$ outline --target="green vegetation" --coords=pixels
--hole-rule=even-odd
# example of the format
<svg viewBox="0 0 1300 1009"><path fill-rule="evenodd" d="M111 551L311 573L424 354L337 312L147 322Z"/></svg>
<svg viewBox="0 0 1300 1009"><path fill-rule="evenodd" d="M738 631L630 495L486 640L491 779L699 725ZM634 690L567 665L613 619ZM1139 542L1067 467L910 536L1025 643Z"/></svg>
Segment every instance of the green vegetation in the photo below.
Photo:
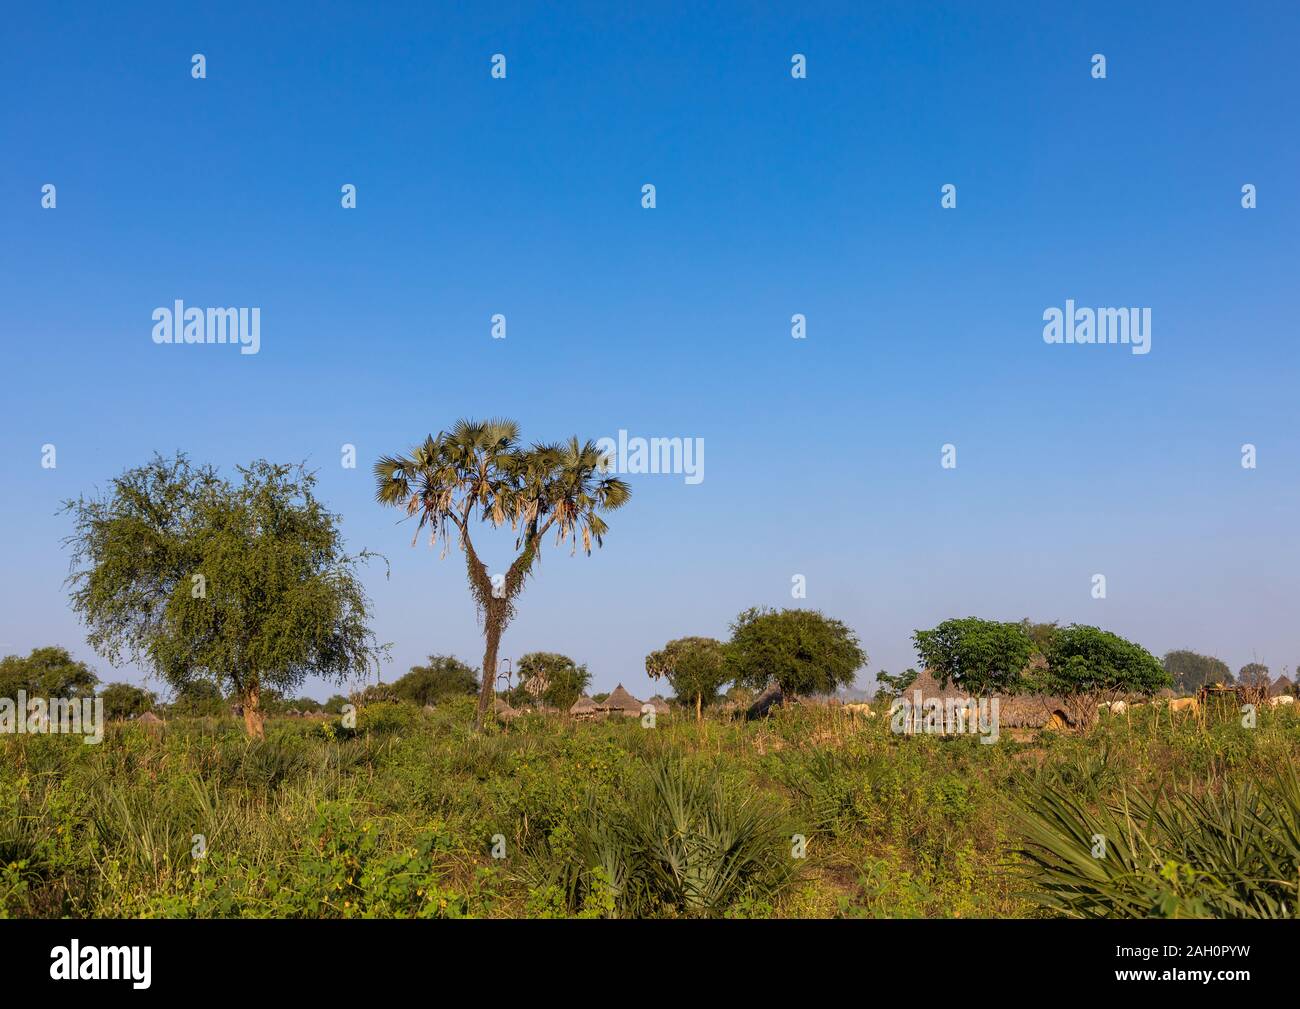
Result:
<svg viewBox="0 0 1300 1009"><path fill-rule="evenodd" d="M622 507L632 494L626 482L604 475L607 467L594 442L580 443L575 436L567 443L522 447L516 422L504 419L480 422L461 419L447 432L431 435L406 456L383 456L374 466L377 501L419 517L414 541L427 526L431 546L441 539L445 553L450 541L449 523L465 556L470 589L484 629L485 649L476 726L481 728L493 701L500 638L515 613L515 603L536 564L545 535L554 528L557 543L569 541L574 552L601 545L608 527L601 514ZM478 554L470 532L477 520L495 529L507 524L517 533L515 547L518 552L502 576L492 577Z"/></svg>
<svg viewBox="0 0 1300 1009"><path fill-rule="evenodd" d="M1022 674L1035 650L1028 623L1009 623L970 617L947 620L930 630L916 630L913 639L918 656L943 686L952 683L973 696L1018 692Z"/></svg>
<svg viewBox="0 0 1300 1009"><path fill-rule="evenodd" d="M1207 656L1185 649L1171 650L1165 655L1162 663L1166 671L1172 675L1176 689L1188 693L1194 692L1204 685L1216 683L1232 685L1235 681L1228 665L1218 658Z"/></svg>
<svg viewBox="0 0 1300 1009"><path fill-rule="evenodd" d="M1251 916L1300 914L1300 795L1292 768L1300 743L1300 717L1289 708L1263 709L1253 730L1233 718L1201 724L1154 703L1102 721L1088 733L1039 733L982 745L973 737L897 736L882 718L856 722L818 705L796 705L754 722L662 716L651 730L636 719L584 723L534 713L474 732L474 698L452 694L431 715L409 702L365 704L353 730L334 719L270 719L265 739L248 739L236 718L173 718L164 726L113 724L97 747L63 736L0 736L0 910L14 916L728 916L739 917L1116 915ZM1097 834L1106 837L1106 858L1091 857ZM806 840L806 858L794 858L798 834Z"/></svg>
<svg viewBox="0 0 1300 1009"><path fill-rule="evenodd" d="M401 699L420 705L434 705L449 697L463 695L475 696L479 691L479 683L476 673L471 667L452 656L430 655L426 665L412 667L407 674L392 684L393 692Z"/></svg>
<svg viewBox="0 0 1300 1009"><path fill-rule="evenodd" d="M15 698L21 689L31 696L54 697L86 697L94 695L98 678L88 665L73 659L66 649L56 646L34 648L27 657L13 655L0 659L0 697Z"/></svg>
<svg viewBox="0 0 1300 1009"><path fill-rule="evenodd" d="M534 704L539 701L546 706L563 711L568 710L589 687L592 677L585 664L580 665L566 655L544 652L530 652L520 658L517 669L522 684L514 691L514 701L521 704Z"/></svg>
<svg viewBox="0 0 1300 1009"><path fill-rule="evenodd" d="M715 639L699 637L689 637L669 641L664 648L647 655L645 662L646 673L653 679L666 677L677 697L694 706L697 720L702 720L704 707L716 701L720 690L734 675L727 664L727 647Z"/></svg>
<svg viewBox="0 0 1300 1009"><path fill-rule="evenodd" d="M124 658L150 670L178 692L197 679L224 686L241 699L247 733L259 737L263 733L262 692L296 688L309 672L341 681L374 669L379 652L368 626L369 603L355 571L361 558L344 554L337 518L314 498L315 478L300 467L258 461L240 471L238 484L223 479L210 467L194 467L183 454L171 459L159 457L114 479L110 492L99 498L79 498L64 507L73 516L71 596L73 608L89 628L88 642L116 664Z"/></svg>
<svg viewBox="0 0 1300 1009"><path fill-rule="evenodd" d="M779 611L753 608L740 614L733 624L727 655L736 684L759 691L774 682L786 698L830 693L853 683L857 671L866 665L868 657L854 632L842 622L813 610L787 609Z"/></svg>

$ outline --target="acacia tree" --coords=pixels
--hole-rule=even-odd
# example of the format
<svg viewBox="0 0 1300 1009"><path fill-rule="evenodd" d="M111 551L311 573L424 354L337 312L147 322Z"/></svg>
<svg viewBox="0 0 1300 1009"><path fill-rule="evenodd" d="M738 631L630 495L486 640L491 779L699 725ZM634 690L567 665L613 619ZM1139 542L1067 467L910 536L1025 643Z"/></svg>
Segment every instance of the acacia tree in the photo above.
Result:
<svg viewBox="0 0 1300 1009"><path fill-rule="evenodd" d="M930 630L915 630L913 637L914 646L921 661L945 687L951 681L971 696L999 693L1016 693L1022 686L1022 674L1034 652L1034 643L1026 624L994 621L973 617L946 620ZM1049 639L1054 640L1059 631L1055 631Z"/></svg>
<svg viewBox="0 0 1300 1009"><path fill-rule="evenodd" d="M345 555L337 519L313 496L314 478L301 467L259 461L239 470L242 480L232 484L208 466L193 466L182 453L171 459L159 457L116 478L106 496L66 502L76 530L65 542L72 548L71 601L89 631L88 642L116 665L124 658L146 667L179 692L198 679L226 687L241 700L247 733L263 736L262 690L296 688L309 672L338 680L365 675L382 653L368 627L369 605L355 569L370 554Z"/></svg>
<svg viewBox="0 0 1300 1009"><path fill-rule="evenodd" d="M715 639L702 637L687 637L668 642L665 647L646 656L645 667L647 674L652 678L666 677L679 700L693 700L698 721L702 721L702 708L715 701L722 686L732 679L733 674L728 664L726 646Z"/></svg>
<svg viewBox="0 0 1300 1009"><path fill-rule="evenodd" d="M853 684L856 672L869 661L854 632L842 622L813 610L797 609L773 610L752 608L741 613L732 625L732 637L727 650L727 659L737 684L761 690L774 681L780 688L783 699L800 695L831 693L839 687Z"/></svg>
<svg viewBox="0 0 1300 1009"><path fill-rule="evenodd" d="M453 531L465 558L469 585L484 630L485 650L475 728L481 728L493 700L499 640L515 612L515 603L540 554L543 537L554 528L557 543L569 540L575 554L579 546L589 555L593 544L602 545L607 526L600 513L621 507L631 496L626 482L606 475L605 459L593 441L521 446L518 425L511 420L476 421L461 419L449 431L430 436L406 456L382 456L374 467L379 503L402 509L419 520L412 546L424 528L429 528L430 546L441 540L445 557ZM470 530L478 522L495 529L507 524L516 532L516 555L503 574L494 579L478 553Z"/></svg>

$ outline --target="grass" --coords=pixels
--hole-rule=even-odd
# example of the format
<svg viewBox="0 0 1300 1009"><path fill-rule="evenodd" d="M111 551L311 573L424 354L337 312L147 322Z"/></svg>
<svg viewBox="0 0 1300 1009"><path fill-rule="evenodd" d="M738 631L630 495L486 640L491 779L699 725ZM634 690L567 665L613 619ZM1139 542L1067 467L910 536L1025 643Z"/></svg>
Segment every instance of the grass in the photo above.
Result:
<svg viewBox="0 0 1300 1009"><path fill-rule="evenodd" d="M754 723L661 718L652 730L635 720L586 724L532 714L474 736L469 701L443 704L433 715L399 703L366 707L355 731L327 722L287 719L270 722L266 741L249 742L235 720L176 719L159 729L113 724L99 746L68 737L0 736L0 913L9 916L396 916L751 917L1296 916L1300 870L1300 784L1292 767L1300 747L1300 719L1291 710L1264 711L1253 730L1228 720L1204 727L1142 709L1104 721L1086 736L1047 733L985 746L976 739L893 736L885 718L854 723L822 708L800 707ZM1094 856L1097 835L1105 839L1105 858Z"/></svg>

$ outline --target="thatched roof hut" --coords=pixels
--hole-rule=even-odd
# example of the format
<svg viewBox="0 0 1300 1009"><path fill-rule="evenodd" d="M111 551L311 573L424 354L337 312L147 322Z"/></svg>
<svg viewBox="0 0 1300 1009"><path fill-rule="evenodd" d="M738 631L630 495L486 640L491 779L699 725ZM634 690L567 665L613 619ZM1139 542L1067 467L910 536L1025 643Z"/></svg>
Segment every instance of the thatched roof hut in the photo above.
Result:
<svg viewBox="0 0 1300 1009"><path fill-rule="evenodd" d="M656 695L645 702L652 705L656 715L664 715L669 714L671 710L666 700L661 695Z"/></svg>
<svg viewBox="0 0 1300 1009"><path fill-rule="evenodd" d="M152 726L158 726L164 724L163 720L151 711L146 711L137 717L136 723Z"/></svg>
<svg viewBox="0 0 1300 1009"><path fill-rule="evenodd" d="M641 715L642 702L633 697L620 683L606 699L596 704L598 710L610 714L628 716L637 716Z"/></svg>
<svg viewBox="0 0 1300 1009"><path fill-rule="evenodd" d="M1076 724L1078 717L1063 698L1045 695L1012 695L993 695L999 701L998 723L1003 728L1060 728ZM943 687L928 669L920 672L915 680L899 696L915 704L915 693L920 690L922 702L932 699L962 699L971 696L952 682Z"/></svg>
<svg viewBox="0 0 1300 1009"><path fill-rule="evenodd" d="M570 716L580 720L590 720L595 718L598 712L597 704L590 697L583 695L570 707L569 712Z"/></svg>
<svg viewBox="0 0 1300 1009"><path fill-rule="evenodd" d="M520 712L505 701L500 698L494 698L493 710L496 717L508 721L518 716Z"/></svg>
<svg viewBox="0 0 1300 1009"><path fill-rule="evenodd" d="M1292 694L1294 689L1294 682L1283 674L1274 680L1269 689L1269 696L1280 696Z"/></svg>
<svg viewBox="0 0 1300 1009"><path fill-rule="evenodd" d="M784 697L779 685L773 684L767 688L751 703L746 712L746 718L751 719L762 718L769 714L772 707L783 705Z"/></svg>

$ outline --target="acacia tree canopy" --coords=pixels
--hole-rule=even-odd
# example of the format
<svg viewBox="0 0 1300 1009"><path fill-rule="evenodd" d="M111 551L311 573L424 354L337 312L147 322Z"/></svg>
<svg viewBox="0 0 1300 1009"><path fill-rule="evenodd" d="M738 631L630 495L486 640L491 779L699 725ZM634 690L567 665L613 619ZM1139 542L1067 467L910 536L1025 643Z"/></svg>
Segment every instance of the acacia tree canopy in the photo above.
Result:
<svg viewBox="0 0 1300 1009"><path fill-rule="evenodd" d="M197 677L219 683L241 699L248 733L263 734L260 698L263 687L292 691L309 673L340 681L368 673L383 653L369 628L369 603L355 569L369 554L350 556L344 552L338 521L314 496L315 477L300 467L259 461L240 469L238 482L227 481L210 466L194 466L180 453L170 460L161 456L114 479L106 495L66 502L75 529L65 542L72 548L71 602L89 630L89 643L116 664L125 658L147 668L178 691Z"/></svg>
<svg viewBox="0 0 1300 1009"><path fill-rule="evenodd" d="M645 661L646 672L652 678L666 677L679 700L694 703L698 720L702 718L702 708L715 702L721 688L732 679L734 674L728 663L726 646L715 639L702 637L687 637L668 642L663 648L647 655Z"/></svg>
<svg viewBox="0 0 1300 1009"><path fill-rule="evenodd" d="M741 613L732 625L732 637L726 650L733 677L738 684L761 690L774 680L785 696L825 694L853 683L857 671L867 663L868 657L854 632L842 622L814 610L796 609L775 610L752 608Z"/></svg>

